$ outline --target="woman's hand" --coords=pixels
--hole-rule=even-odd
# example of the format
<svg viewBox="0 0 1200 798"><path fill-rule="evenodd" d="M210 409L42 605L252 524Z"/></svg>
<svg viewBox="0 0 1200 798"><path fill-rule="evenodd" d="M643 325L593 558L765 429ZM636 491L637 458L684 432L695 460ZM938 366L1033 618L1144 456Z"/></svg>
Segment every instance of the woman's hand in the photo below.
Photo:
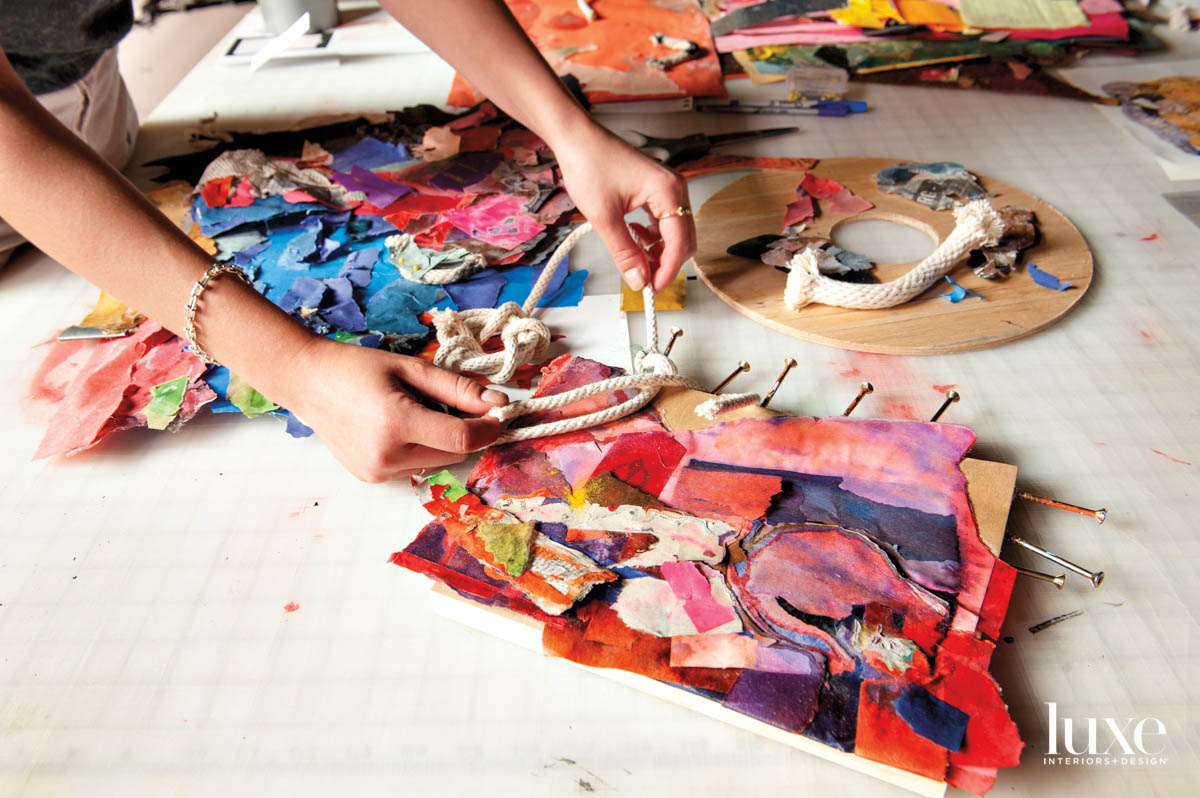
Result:
<svg viewBox="0 0 1200 798"><path fill-rule="evenodd" d="M284 405L314 430L331 452L353 475L367 482L386 481L460 462L470 453L492 444L502 429L500 423L485 412L508 401L504 393L485 388L469 378L438 368L420 359L313 337L293 362ZM432 409L421 402L433 400L481 418L461 418Z"/></svg>
<svg viewBox="0 0 1200 798"><path fill-rule="evenodd" d="M696 251L696 232L691 214L660 217L681 207L690 208L686 181L677 172L651 159L599 125L592 123L572 131L572 135L552 143L568 193L602 238L627 284L636 292L649 283L656 293L666 288L674 278L680 267ZM664 239L661 254L656 263L632 236L624 220L625 214L642 207L646 208Z"/></svg>

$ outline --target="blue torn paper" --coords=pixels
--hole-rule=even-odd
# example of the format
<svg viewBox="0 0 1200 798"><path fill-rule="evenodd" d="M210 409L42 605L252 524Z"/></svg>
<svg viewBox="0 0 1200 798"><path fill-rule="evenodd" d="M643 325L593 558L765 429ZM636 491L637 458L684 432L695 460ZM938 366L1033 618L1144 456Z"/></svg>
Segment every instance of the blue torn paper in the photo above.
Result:
<svg viewBox="0 0 1200 798"><path fill-rule="evenodd" d="M508 279L494 269L489 268L476 273L459 282L446 284L443 287L457 310L463 310L481 308L494 308L503 288L508 283Z"/></svg>
<svg viewBox="0 0 1200 798"><path fill-rule="evenodd" d="M398 278L377 292L367 303L366 326L372 331L406 335L427 333L429 329L417 320L417 315L429 308L438 299L439 287L412 282L403 278Z"/></svg>
<svg viewBox="0 0 1200 798"><path fill-rule="evenodd" d="M359 305L353 296L353 285L347 277L325 278L329 300L326 306L320 309L320 313L324 319L332 325L347 332L364 332L367 328L365 318Z"/></svg>
<svg viewBox="0 0 1200 798"><path fill-rule="evenodd" d="M328 209L319 203L288 203L282 196L274 195L255 200L253 204L243 207L224 206L210 209L202 197L198 197L192 207L193 218L200 226L202 234L210 237L233 230L243 225L292 214L301 215Z"/></svg>
<svg viewBox="0 0 1200 798"><path fill-rule="evenodd" d="M370 248L353 251L347 257L337 276L347 278L354 287L365 288L371 282L374 264L379 260L380 248Z"/></svg>
<svg viewBox="0 0 1200 798"><path fill-rule="evenodd" d="M349 278L343 276L320 279L301 276L296 279L278 304L285 312L294 313L303 309L317 309L319 321L348 332L362 332L366 330L366 322L360 306L353 296L353 285ZM327 331L310 314L304 319L308 325L319 332Z"/></svg>
<svg viewBox="0 0 1200 798"><path fill-rule="evenodd" d="M299 225L301 232L289 240L276 262L279 267L291 270L305 270L313 263L322 263L338 255L345 246L345 242L332 237L331 233L340 231L350 216L345 214L312 215L302 220ZM284 231L271 229L271 233L275 235Z"/></svg>
<svg viewBox="0 0 1200 798"><path fill-rule="evenodd" d="M409 156L403 145L387 143L367 136L334 156L329 168L337 172L348 172L355 163L366 170L408 160Z"/></svg>
<svg viewBox="0 0 1200 798"><path fill-rule="evenodd" d="M1031 260L1027 265L1028 273L1036 284L1043 287L1059 291L1064 291L1072 287L1072 283L1068 282L1062 282L1054 275L1037 267Z"/></svg>
<svg viewBox="0 0 1200 798"><path fill-rule="evenodd" d="M234 260L239 252L254 247L262 247L269 244L267 237L254 227L241 231L222 234L214 237L213 241L218 250L214 259L224 262Z"/></svg>
<svg viewBox="0 0 1200 798"><path fill-rule="evenodd" d="M313 435L313 430L301 421L293 414L289 412L285 412L286 416L286 431L292 438L305 438Z"/></svg>
<svg viewBox="0 0 1200 798"><path fill-rule="evenodd" d="M892 702L899 715L912 729L915 733L951 751L959 751L962 745L969 717L967 713L943 701L918 685L910 685L903 694Z"/></svg>
<svg viewBox="0 0 1200 798"><path fill-rule="evenodd" d="M265 238L260 243L249 246L239 251L233 255L233 263L244 269L253 280L257 268L254 264L254 258L272 245L270 239Z"/></svg>
<svg viewBox="0 0 1200 798"><path fill-rule="evenodd" d="M367 215L356 215L348 222L347 229L351 240L358 242L387 235L395 235L400 230L381 216Z"/></svg>
<svg viewBox="0 0 1200 798"><path fill-rule="evenodd" d="M287 313L293 313L302 308L318 308L325 296L326 286L323 281L304 276L298 276L279 302L279 306Z"/></svg>
<svg viewBox="0 0 1200 798"><path fill-rule="evenodd" d="M584 285L588 274L587 270L569 270L569 258L565 258L549 282L537 307L556 307L577 306L582 300ZM533 266L513 266L499 267L495 269L509 281L502 289L496 301L495 306L510 302L522 305L531 292L533 285L546 263ZM447 299L434 306L438 309L454 308L453 303Z"/></svg>
<svg viewBox="0 0 1200 798"><path fill-rule="evenodd" d="M953 287L949 293L940 295L947 299L952 303L958 303L967 297L967 295L971 295L981 299L985 299L983 296L972 290L966 289L947 275L945 278Z"/></svg>
<svg viewBox="0 0 1200 798"><path fill-rule="evenodd" d="M570 268L570 257L568 253L562 260L549 280L543 294L544 297L552 297L561 289L568 275ZM543 271L549 262L549 258L547 261L532 266L533 283L535 283L541 276Z"/></svg>

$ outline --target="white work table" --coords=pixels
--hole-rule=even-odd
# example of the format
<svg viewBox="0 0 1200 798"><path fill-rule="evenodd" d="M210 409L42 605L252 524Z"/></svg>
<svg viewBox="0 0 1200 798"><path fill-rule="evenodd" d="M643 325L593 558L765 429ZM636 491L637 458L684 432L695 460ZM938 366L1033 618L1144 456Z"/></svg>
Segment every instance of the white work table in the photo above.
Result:
<svg viewBox="0 0 1200 798"><path fill-rule="evenodd" d="M293 441L276 421L201 415L175 435L128 431L75 458L32 462L47 412L29 400L27 386L53 330L76 322L95 300L95 289L43 256L30 253L0 271L0 440L0 795L561 795L588 792L642 796L903 795L897 789L448 621L430 611L427 580L386 562L429 520L406 484L365 485L343 471L315 438ZM659 318L686 331L672 355L682 372L713 385L742 357L754 365L733 387L764 391L787 355L800 360L772 406L796 414L839 414L866 379L877 388L855 415L897 418L906 404L925 419L942 400L932 386L954 384L964 397L943 419L971 426L980 437L974 455L1016 464L1022 488L1109 511L1107 523L1017 502L1009 529L1108 576L1099 590L1070 575L1065 589L1019 578L992 669L1027 744L1020 767L1002 771L992 795L1180 795L1194 792L1199 769L1197 611L1200 606L1200 415L1200 230L1161 197L1200 186L1167 181L1153 158L1086 103L999 93L851 84L872 110L846 119L669 114L602 118L609 126L666 135L798 124L802 133L732 149L738 153L783 156L891 156L922 161L953 160L1041 197L1072 219L1091 245L1097 269L1089 293L1061 322L1029 338L980 352L930 357L868 355L819 346L760 327L724 305L699 281L689 281L689 309ZM216 64L224 40L146 120L136 162L183 150L187 132L212 114L225 129L276 127L323 114L381 111L445 99L452 72L434 55L365 56L334 63L268 65L254 74ZM1055 766L1045 764L1048 701L1063 718L1160 719L1165 726L1165 765ZM594 236L572 262L591 271L586 293L613 293L618 280ZM692 180L694 207L738 174ZM1004 558L1039 571L1054 566L1009 545ZM1027 627L1075 609L1084 614L1034 635ZM639 315L628 320L634 341L641 339Z"/></svg>

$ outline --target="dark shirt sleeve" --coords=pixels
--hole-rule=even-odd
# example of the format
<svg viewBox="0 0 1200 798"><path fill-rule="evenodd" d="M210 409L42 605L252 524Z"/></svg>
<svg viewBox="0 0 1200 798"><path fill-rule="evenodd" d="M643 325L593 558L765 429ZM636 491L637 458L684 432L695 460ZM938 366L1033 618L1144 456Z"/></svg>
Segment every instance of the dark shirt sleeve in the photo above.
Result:
<svg viewBox="0 0 1200 798"><path fill-rule="evenodd" d="M105 51L115 46L131 29L133 21L132 0L0 0L0 44L18 74L34 94L43 94L69 86L80 79L90 70Z"/></svg>

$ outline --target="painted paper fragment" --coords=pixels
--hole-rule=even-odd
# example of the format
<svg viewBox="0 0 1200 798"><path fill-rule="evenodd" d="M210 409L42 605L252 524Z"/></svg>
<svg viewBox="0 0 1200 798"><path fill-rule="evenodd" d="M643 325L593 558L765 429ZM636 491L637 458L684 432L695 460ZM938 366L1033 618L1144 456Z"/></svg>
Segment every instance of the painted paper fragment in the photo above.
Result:
<svg viewBox="0 0 1200 798"><path fill-rule="evenodd" d="M248 417L253 418L278 409L278 405L268 399L235 374L231 374L226 398L231 402Z"/></svg>
<svg viewBox="0 0 1200 798"><path fill-rule="evenodd" d="M671 637L671 647L670 664L674 667L743 668L753 668L757 660L758 644L753 637L740 634L701 634L697 635L676 635Z"/></svg>
<svg viewBox="0 0 1200 798"><path fill-rule="evenodd" d="M187 374L152 387L152 399L145 409L148 428L156 430L164 430L176 418L182 406L186 388L189 379Z"/></svg>

